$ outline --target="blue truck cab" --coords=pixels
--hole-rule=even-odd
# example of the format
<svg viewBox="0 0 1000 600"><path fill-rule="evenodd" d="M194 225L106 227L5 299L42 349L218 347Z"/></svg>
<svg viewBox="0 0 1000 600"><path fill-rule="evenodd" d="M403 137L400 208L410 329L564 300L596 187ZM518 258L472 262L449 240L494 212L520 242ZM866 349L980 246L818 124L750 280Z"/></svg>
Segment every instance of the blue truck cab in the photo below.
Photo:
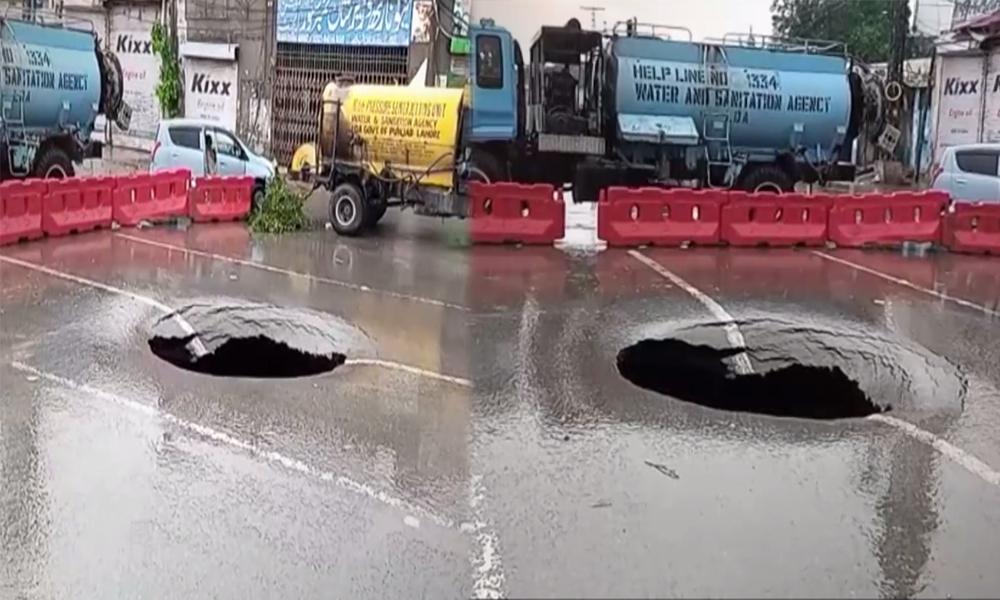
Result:
<svg viewBox="0 0 1000 600"><path fill-rule="evenodd" d="M518 136L518 88L522 80L519 74L520 50L509 31L494 24L492 20L484 19L479 25L471 28L470 36L473 55L470 61L470 86L471 90L469 127L467 140L474 144L497 142L510 143Z"/></svg>

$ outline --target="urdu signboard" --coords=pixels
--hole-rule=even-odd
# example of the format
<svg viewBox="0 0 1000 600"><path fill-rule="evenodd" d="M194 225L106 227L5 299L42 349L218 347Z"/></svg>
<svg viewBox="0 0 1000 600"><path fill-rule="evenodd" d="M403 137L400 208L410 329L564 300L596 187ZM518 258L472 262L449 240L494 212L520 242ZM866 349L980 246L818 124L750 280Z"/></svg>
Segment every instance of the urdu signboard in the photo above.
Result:
<svg viewBox="0 0 1000 600"><path fill-rule="evenodd" d="M277 12L277 38L278 42L362 46L409 46L413 19L413 0L279 0Z"/></svg>
<svg viewBox="0 0 1000 600"><path fill-rule="evenodd" d="M953 30L974 20L998 11L1000 11L1000 0L955 0L952 16L951 29Z"/></svg>

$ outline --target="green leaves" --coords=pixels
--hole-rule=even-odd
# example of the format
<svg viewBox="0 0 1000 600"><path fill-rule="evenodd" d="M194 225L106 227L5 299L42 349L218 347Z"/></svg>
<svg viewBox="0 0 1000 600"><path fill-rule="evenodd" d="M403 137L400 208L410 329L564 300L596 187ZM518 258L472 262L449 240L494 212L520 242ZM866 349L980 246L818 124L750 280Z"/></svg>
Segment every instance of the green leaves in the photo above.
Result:
<svg viewBox="0 0 1000 600"><path fill-rule="evenodd" d="M172 43L165 29L161 23L154 23L151 33L152 49L160 58L160 66L159 81L156 87L155 91L162 115L166 118L173 118L180 115L180 105L182 88L180 63Z"/></svg>
<svg viewBox="0 0 1000 600"><path fill-rule="evenodd" d="M276 175L269 183L266 188L264 201L251 212L248 222L250 228L253 232L282 234L303 229L309 224L303 208L304 199L298 194L288 188L284 180Z"/></svg>
<svg viewBox="0 0 1000 600"><path fill-rule="evenodd" d="M772 21L775 34L790 37L820 39L845 42L850 53L868 62L882 62L889 59L892 40L892 19L890 3L883 0L772 0ZM915 56L927 49L922 37L908 39L909 56Z"/></svg>

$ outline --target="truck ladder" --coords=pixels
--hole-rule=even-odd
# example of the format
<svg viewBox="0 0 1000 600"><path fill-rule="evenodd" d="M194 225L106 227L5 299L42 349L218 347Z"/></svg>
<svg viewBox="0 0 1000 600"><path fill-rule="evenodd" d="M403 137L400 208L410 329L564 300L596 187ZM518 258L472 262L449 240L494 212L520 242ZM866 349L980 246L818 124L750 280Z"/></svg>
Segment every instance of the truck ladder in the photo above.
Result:
<svg viewBox="0 0 1000 600"><path fill-rule="evenodd" d="M16 117L13 111L15 100L0 96L0 110L2 110L3 132L3 140L7 155L7 163L10 174L16 177L23 177L28 175L30 171L30 165L23 169L18 169L15 157L17 149L32 145L24 134L24 103L22 99L15 103L20 110ZM18 134L15 139L11 137L12 130Z"/></svg>
<svg viewBox="0 0 1000 600"><path fill-rule="evenodd" d="M718 112L714 113L706 111L702 125L702 138L704 142L706 164L706 182L709 188L727 188L731 186L734 170L734 160L731 143L731 122L729 113ZM721 46L706 44L702 48L702 66L706 84L712 85L712 73L716 66L727 67L728 59L725 49ZM712 174L713 168L725 167L725 172L721 184L717 185L713 183Z"/></svg>
<svg viewBox="0 0 1000 600"><path fill-rule="evenodd" d="M703 125L703 140L705 144L705 152L707 167L706 180L709 187L716 188L727 188L731 186L731 179L734 163L731 141L731 129L729 115L722 113L706 115ZM713 167L725 167L725 174L722 184L716 185L712 179L712 173Z"/></svg>

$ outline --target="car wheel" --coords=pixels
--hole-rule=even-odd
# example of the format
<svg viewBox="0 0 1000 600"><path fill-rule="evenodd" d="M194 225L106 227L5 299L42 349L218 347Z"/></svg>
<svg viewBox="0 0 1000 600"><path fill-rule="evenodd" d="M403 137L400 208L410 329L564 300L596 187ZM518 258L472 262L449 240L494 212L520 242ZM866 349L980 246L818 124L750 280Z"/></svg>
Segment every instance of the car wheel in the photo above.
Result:
<svg viewBox="0 0 1000 600"><path fill-rule="evenodd" d="M256 186L253 191L252 198L252 210L259 211L263 206L265 200L266 194L264 186Z"/></svg>

